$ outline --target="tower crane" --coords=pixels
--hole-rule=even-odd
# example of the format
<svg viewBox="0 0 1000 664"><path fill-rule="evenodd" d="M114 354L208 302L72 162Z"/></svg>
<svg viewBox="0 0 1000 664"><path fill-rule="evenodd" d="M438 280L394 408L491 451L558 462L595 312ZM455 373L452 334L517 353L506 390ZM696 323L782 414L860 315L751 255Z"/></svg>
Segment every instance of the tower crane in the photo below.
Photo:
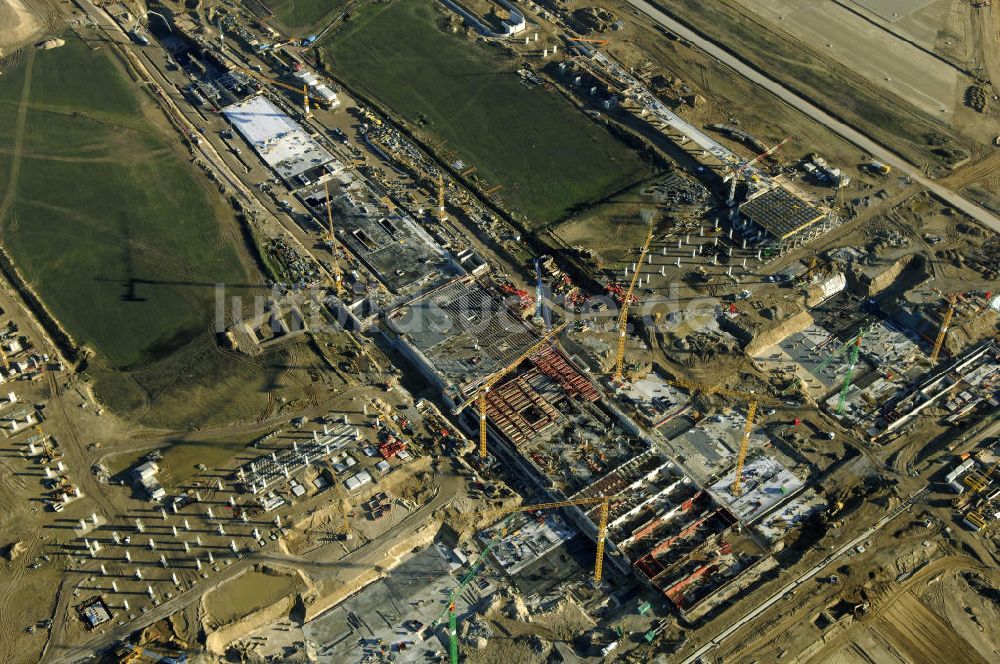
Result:
<svg viewBox="0 0 1000 664"><path fill-rule="evenodd" d="M449 621L449 648L451 664L458 664L458 646L456 600L479 572L491 550L495 548L507 534L511 523L517 513L573 506L590 505L601 505L601 511L599 519L597 547L594 574L595 584L599 584L602 577L603 559L610 502L615 496L595 497L514 507L505 511L509 513L503 520L495 535L482 550L457 587L453 589L447 600L445 611L429 626L432 632L447 617Z"/></svg>
<svg viewBox="0 0 1000 664"><path fill-rule="evenodd" d="M458 648L456 602L457 599L481 569L490 551L506 536L508 527L514 516L513 513L502 521L500 528L484 549L480 553L469 570L463 577L459 584L449 595L444 612L428 628L432 631L447 617L449 621L449 648L451 664L458 664Z"/></svg>
<svg viewBox="0 0 1000 664"><path fill-rule="evenodd" d="M732 170L728 175L723 178L724 182L728 181L730 185L727 203L730 207L735 204L735 192L737 182L741 173L763 159L771 155L792 139L787 137L753 158Z"/></svg>
<svg viewBox="0 0 1000 664"><path fill-rule="evenodd" d="M600 584L603 573L603 563L610 504L611 500L619 496L613 495L582 498L569 500L514 507L503 511L516 512L529 512L574 506L599 505L600 510L597 534L595 561L593 574L595 586Z"/></svg>
<svg viewBox="0 0 1000 664"><path fill-rule="evenodd" d="M867 328L860 331L853 341L851 349L847 372L842 385L839 397L837 409L836 411L838 415L843 414L849 389L859 357L861 344L867 329Z"/></svg>
<svg viewBox="0 0 1000 664"><path fill-rule="evenodd" d="M325 206L326 208L331 255L331 264L334 274L334 283L335 291L338 297L342 295L343 285L342 273L340 269L337 254L337 242L334 231L332 211L330 203L329 192L326 182L324 182Z"/></svg>
<svg viewBox="0 0 1000 664"><path fill-rule="evenodd" d="M618 326L619 336L615 360L615 369L612 381L621 385L623 374L623 366L625 346L627 331L628 311L639 274L639 270L648 252L653 236L653 228L651 227L639 254L638 260L628 289L623 299L619 315Z"/></svg>
<svg viewBox="0 0 1000 664"><path fill-rule="evenodd" d="M699 392L705 395L717 394L741 400L748 400L746 422L741 437L737 454L734 477L730 489L733 496L741 495L742 472L749 449L749 444L757 409L759 403L780 403L776 400L760 396L752 392L746 393L715 386L702 385L679 380L670 380L671 384L690 390Z"/></svg>
<svg viewBox="0 0 1000 664"><path fill-rule="evenodd" d="M957 300L957 294L952 293L948 298L949 305L943 317L939 331L935 339L930 360L933 365L937 361L951 321L954 314Z"/></svg>
<svg viewBox="0 0 1000 664"><path fill-rule="evenodd" d="M446 219L445 204L445 191L443 177L439 172L437 179L437 193L438 215L439 221L443 223Z"/></svg>
<svg viewBox="0 0 1000 664"><path fill-rule="evenodd" d="M282 82L264 75L251 69L240 67L234 67L233 69L240 71L256 79L266 85L274 85L302 95L303 101L303 110L306 117L311 115L309 100L313 99L317 104L322 105L326 103L322 98L309 94L307 84L300 87Z"/></svg>
<svg viewBox="0 0 1000 664"><path fill-rule="evenodd" d="M474 397L466 400L453 411L453 415L458 415L474 400L478 406L479 428L479 457L484 459L487 455L486 444L487 440L486 409L487 405L486 396L491 387L515 369L525 360L545 345L566 327L566 323L562 323L545 333L542 337L510 364L491 375L483 381Z"/></svg>

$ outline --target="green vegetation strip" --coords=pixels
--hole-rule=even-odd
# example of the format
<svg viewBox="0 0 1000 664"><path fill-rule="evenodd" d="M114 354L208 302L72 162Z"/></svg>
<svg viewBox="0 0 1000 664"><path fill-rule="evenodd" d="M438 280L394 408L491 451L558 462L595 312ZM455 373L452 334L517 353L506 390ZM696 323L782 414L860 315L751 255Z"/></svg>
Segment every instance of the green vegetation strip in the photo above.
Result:
<svg viewBox="0 0 1000 664"><path fill-rule="evenodd" d="M223 230L233 214L181 152L175 136L152 122L156 114L144 115L141 92L130 84L106 50L90 51L77 37L69 36L64 48L34 52L30 76L25 61L0 79L0 189L9 194L10 206L0 220L3 244L17 267L65 329L78 342L96 351L91 367L98 379L98 393L113 397L140 390L118 403L131 406L156 396L132 384L132 374L156 365L158 383L166 386L209 370L221 381L228 377L216 361L205 364L205 353L212 355L211 331L215 313L215 283L241 287L249 280L235 233ZM198 366L181 366L168 360L178 351L193 344L200 350L185 355ZM16 122L20 109L27 109L23 133ZM19 165L19 177L12 179L15 164Z"/></svg>
<svg viewBox="0 0 1000 664"><path fill-rule="evenodd" d="M516 72L517 65L494 44L472 43L461 36L445 33L435 25L444 17L429 0L398 0L389 4L372 4L356 12L350 21L324 43L332 71L346 83L391 109L397 116L446 142L446 152L477 168L477 175L491 185L503 185L500 196L512 207L526 215L532 227L551 223L581 204L596 200L646 177L650 170L633 151L587 118L564 99L541 86L527 87Z"/></svg>

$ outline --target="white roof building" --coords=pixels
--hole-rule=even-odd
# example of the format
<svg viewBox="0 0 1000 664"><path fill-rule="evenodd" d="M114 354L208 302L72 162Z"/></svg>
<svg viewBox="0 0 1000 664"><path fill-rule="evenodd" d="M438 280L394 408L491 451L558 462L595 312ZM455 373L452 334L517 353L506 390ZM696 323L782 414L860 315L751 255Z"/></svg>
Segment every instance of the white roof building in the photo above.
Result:
<svg viewBox="0 0 1000 664"><path fill-rule="evenodd" d="M335 173L334 165L340 166L333 155L312 138L301 126L263 95L256 95L221 109L222 113L235 129L253 148L264 162L286 181L302 179L307 172L324 167Z"/></svg>

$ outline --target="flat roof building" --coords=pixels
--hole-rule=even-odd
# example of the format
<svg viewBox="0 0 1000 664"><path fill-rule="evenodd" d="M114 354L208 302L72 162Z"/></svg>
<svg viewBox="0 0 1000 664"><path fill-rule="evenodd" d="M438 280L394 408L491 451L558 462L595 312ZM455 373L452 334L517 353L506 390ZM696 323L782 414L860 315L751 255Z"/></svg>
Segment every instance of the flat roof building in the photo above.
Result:
<svg viewBox="0 0 1000 664"><path fill-rule="evenodd" d="M777 240L785 240L820 221L826 216L824 212L779 185L755 197L740 206L740 212L744 218L762 229Z"/></svg>
<svg viewBox="0 0 1000 664"><path fill-rule="evenodd" d="M312 138L300 125L276 106L273 102L263 95L254 95L222 109L222 114L251 146L262 160L286 182L298 185L304 185L320 180L323 175L341 170L342 166L333 155Z"/></svg>

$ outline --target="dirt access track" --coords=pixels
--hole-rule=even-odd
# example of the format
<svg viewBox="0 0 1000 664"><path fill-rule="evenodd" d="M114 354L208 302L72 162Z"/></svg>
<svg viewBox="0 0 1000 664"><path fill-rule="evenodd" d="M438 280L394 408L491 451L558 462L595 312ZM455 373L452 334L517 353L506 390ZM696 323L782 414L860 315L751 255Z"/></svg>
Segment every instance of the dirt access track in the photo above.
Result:
<svg viewBox="0 0 1000 664"><path fill-rule="evenodd" d="M656 23L689 41L751 82L774 95L851 143L902 173L943 201L991 229L1000 232L1000 219L985 209L950 189L924 175L921 168L911 163L890 148L877 142L861 129L850 126L780 82L771 78L753 66L736 56L725 46L693 31L644 0L627 0L628 4L649 17Z"/></svg>
<svg viewBox="0 0 1000 664"><path fill-rule="evenodd" d="M54 4L46 0L26 0L0 0L0 58L4 58L20 48L36 41L46 34L57 19L57 11Z"/></svg>

